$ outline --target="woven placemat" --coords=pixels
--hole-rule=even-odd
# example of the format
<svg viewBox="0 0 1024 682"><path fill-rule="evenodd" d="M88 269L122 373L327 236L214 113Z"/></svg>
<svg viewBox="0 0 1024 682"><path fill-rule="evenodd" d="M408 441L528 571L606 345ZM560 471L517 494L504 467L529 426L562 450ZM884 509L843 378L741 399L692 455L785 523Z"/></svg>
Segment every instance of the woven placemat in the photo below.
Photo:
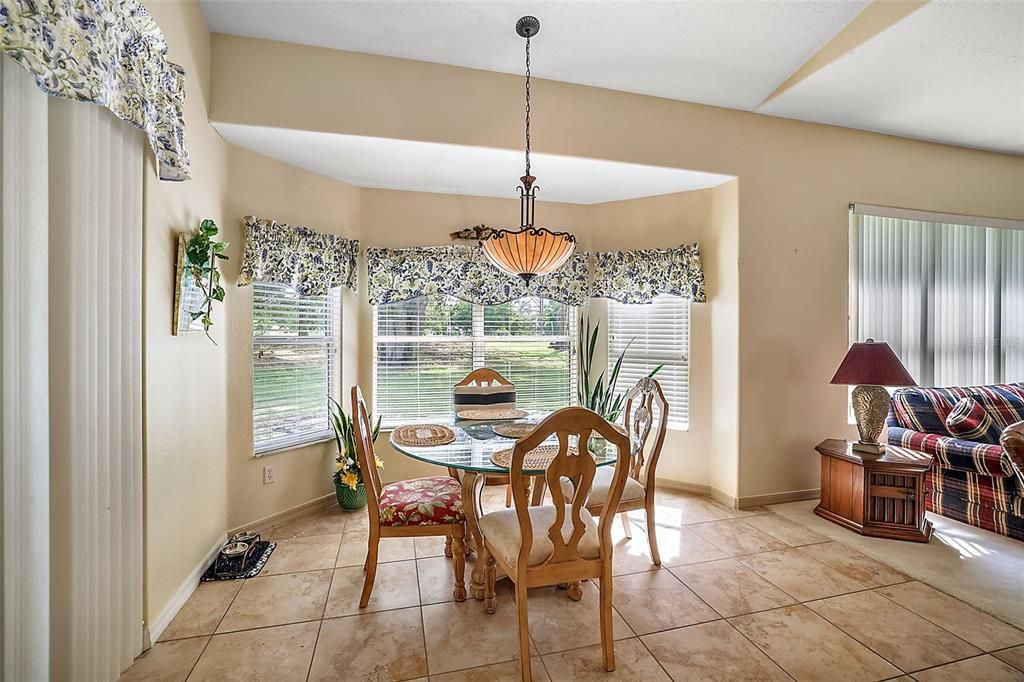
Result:
<svg viewBox="0 0 1024 682"><path fill-rule="evenodd" d="M474 408L460 411L456 414L460 419L484 421L491 420L505 420L520 419L529 415L526 411L515 408Z"/></svg>
<svg viewBox="0 0 1024 682"><path fill-rule="evenodd" d="M500 436L517 439L522 437L531 432L537 425L536 423L524 422L513 422L515 423L499 424L492 427L493 432Z"/></svg>
<svg viewBox="0 0 1024 682"><path fill-rule="evenodd" d="M559 453L559 445L542 445L528 452L524 458L523 469L528 470L545 470ZM490 456L492 463L499 467L508 469L511 462L513 450L510 448L497 451ZM574 456L577 450L574 446L570 446L569 453Z"/></svg>
<svg viewBox="0 0 1024 682"><path fill-rule="evenodd" d="M408 446L439 446L453 442L456 437L454 431L446 426L435 424L415 424L399 427L393 430L392 438L397 444Z"/></svg>

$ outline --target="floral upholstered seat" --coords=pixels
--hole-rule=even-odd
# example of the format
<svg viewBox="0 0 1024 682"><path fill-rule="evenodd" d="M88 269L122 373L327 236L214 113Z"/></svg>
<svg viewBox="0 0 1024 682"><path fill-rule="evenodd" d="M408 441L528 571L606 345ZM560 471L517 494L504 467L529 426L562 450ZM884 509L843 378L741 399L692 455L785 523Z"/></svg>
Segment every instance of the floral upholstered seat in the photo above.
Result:
<svg viewBox="0 0 1024 682"><path fill-rule="evenodd" d="M447 476L435 476L395 482L382 487L379 500L380 524L386 526L440 525L461 522L465 520L461 495L461 486L457 480Z"/></svg>

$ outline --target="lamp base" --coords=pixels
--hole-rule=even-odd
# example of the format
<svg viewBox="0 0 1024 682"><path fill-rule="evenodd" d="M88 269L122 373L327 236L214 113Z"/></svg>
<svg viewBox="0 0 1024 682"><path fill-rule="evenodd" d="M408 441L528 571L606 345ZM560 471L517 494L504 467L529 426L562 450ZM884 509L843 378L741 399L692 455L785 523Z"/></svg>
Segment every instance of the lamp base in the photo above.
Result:
<svg viewBox="0 0 1024 682"><path fill-rule="evenodd" d="M851 449L855 451L879 455L885 452L885 445L877 442L873 443L867 442L856 441L851 444Z"/></svg>
<svg viewBox="0 0 1024 682"><path fill-rule="evenodd" d="M860 440L852 445L854 450L876 454L881 454L884 450L884 446L878 441L892 402L887 390L881 386L867 385L862 385L854 388L851 395L852 404L857 424Z"/></svg>

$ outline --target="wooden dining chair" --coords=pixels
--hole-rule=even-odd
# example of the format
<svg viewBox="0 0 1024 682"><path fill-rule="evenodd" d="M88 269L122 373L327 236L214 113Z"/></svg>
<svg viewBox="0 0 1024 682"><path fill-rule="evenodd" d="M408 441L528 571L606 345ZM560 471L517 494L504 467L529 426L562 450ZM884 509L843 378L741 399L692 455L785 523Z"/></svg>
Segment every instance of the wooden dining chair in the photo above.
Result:
<svg viewBox="0 0 1024 682"><path fill-rule="evenodd" d="M666 436L669 406L659 382L651 377L644 377L631 389L627 392L623 424L628 432L633 453L629 466L629 473L618 506L609 506L608 501L614 473L606 468L598 469L586 506L592 515L602 517L621 514L627 536L631 537L627 511L645 510L649 548L654 565L661 566L661 561L657 543L655 517L655 492L656 470ZM654 438L648 449L648 444L652 433ZM568 482L562 481L563 488L567 487Z"/></svg>
<svg viewBox="0 0 1024 682"><path fill-rule="evenodd" d="M485 612L494 613L496 609L495 584L497 566L501 567L514 583L518 626L519 652L523 681L531 681L527 588L599 579L600 628L605 670L615 669L612 624L612 567L611 514L597 522L584 506L598 468L587 447L593 434L601 435L607 442L604 446L617 448L617 460L606 499L613 509L618 502L628 475L629 439L595 412L581 407L568 407L551 414L532 431L514 444L509 468L515 508L486 514L478 521L484 547L481 558L485 563ZM532 507L525 488L524 457L553 434L558 436L557 452L544 474L552 504ZM572 482L574 492L567 499L558 483L563 476ZM569 442L572 436L576 437L575 446Z"/></svg>
<svg viewBox="0 0 1024 682"><path fill-rule="evenodd" d="M474 370L453 387L453 404L456 415L460 408L481 407L516 407L517 400L514 384L494 369L483 367ZM508 476L487 476L484 483L489 486L508 485L509 481ZM511 488L506 486L506 507L510 507L512 502Z"/></svg>
<svg viewBox="0 0 1024 682"><path fill-rule="evenodd" d="M357 454L367 496L369 524L367 557L364 566L365 575L359 606L365 609L371 595L378 562L379 543L381 538L402 537L446 536L445 555L453 559L454 579L453 599L462 602L467 598L464 581L466 548L465 541L466 524L460 483L449 476L435 476L401 481L382 485L377 466L368 413L360 388L355 385L350 392Z"/></svg>

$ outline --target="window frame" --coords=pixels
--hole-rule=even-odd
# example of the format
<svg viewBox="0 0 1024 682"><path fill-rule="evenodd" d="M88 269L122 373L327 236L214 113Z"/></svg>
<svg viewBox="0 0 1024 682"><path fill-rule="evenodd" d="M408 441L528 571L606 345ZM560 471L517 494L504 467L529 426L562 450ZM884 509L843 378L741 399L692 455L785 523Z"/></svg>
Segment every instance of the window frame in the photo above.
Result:
<svg viewBox="0 0 1024 682"><path fill-rule="evenodd" d="M305 432L290 437L270 440L261 445L256 439L256 369L257 349L260 342L274 344L295 343L295 337L276 335L257 335L254 324L252 330L251 380L253 457L260 457L335 440L335 435L330 420L330 406L326 408L325 429ZM340 288L335 287L323 297L332 335L320 337L307 337L312 344L314 339L327 339L327 348L325 352L328 395L335 400L340 400L342 380L341 373L342 365L340 356L343 339L342 305ZM251 320L255 318L257 303L257 291L269 288L289 289L297 294L292 286L278 283L257 281L253 283L253 293L250 310ZM327 395L323 400L327 404Z"/></svg>
<svg viewBox="0 0 1024 682"><path fill-rule="evenodd" d="M488 343L529 342L566 342L568 350L568 382L566 405L575 404L578 371L575 326L578 322L580 311L579 307L544 298L554 304L564 305L567 327L565 335L487 335L485 327L485 308L510 303L494 304L467 303L471 306L471 326L470 335L379 335L378 317L381 305L374 305L372 319L372 345L373 351L372 380L373 412L382 416L382 430L388 431L417 417L412 416L389 418L381 414L379 404L378 375L380 366L378 355L380 343L465 343L469 348L472 361L471 371L487 366L486 347Z"/></svg>

